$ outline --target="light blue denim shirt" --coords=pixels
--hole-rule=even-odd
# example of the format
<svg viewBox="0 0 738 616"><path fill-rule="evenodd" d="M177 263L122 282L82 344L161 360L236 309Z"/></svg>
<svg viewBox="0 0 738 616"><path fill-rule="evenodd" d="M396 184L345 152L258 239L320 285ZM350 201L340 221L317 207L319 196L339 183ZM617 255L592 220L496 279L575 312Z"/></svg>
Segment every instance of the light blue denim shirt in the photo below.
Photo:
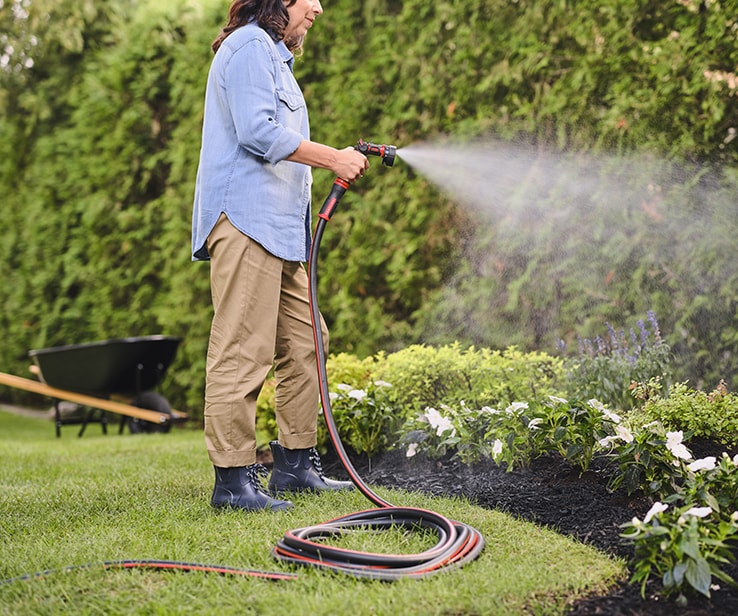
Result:
<svg viewBox="0 0 738 616"><path fill-rule="evenodd" d="M225 213L233 225L277 257L290 261L307 261L310 247L310 203L312 175L310 166L283 160L295 151L303 139L309 139L309 124L305 100L292 71L294 58L282 41L275 42L267 32L253 22L236 30L225 39L215 55L209 72L205 99L202 144L195 189L192 231L192 260L209 260L206 241L221 213Z"/></svg>

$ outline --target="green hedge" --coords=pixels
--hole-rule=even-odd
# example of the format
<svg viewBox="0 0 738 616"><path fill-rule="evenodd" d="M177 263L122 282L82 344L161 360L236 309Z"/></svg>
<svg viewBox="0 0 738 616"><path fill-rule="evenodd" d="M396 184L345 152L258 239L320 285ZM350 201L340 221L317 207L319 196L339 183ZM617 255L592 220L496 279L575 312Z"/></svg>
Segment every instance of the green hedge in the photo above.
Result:
<svg viewBox="0 0 738 616"><path fill-rule="evenodd" d="M419 0L334 0L311 31L295 70L309 100L314 138L345 146L360 137L405 146L449 134L457 139L494 139L539 151L611 156L615 180L596 188L596 205L582 214L566 210L569 193L556 186L528 215L538 228L481 219L469 208L460 206L401 161L391 170L378 165L348 194L327 233L321 257L320 303L332 333L332 350L367 357L384 348L390 353L416 342L553 352L556 340L590 335L605 319L617 326L653 308L676 358L675 378L711 385L736 373L735 191L738 186L735 122L738 100L733 80L738 60L735 26L736 2L553 1L453 0L430 3ZM226 16L227 0L118 3L37 0L17 12L9 1L0 8L0 26L8 38L0 53L0 190L4 225L0 229L0 275L4 292L0 323L0 370L24 374L28 349L124 336L160 333L183 336L184 342L162 388L176 406L201 414L204 365L210 315L207 264L189 263L191 205L210 43ZM653 178L657 192L646 203L625 189L620 157ZM321 202L333 178L316 172L314 201ZM552 211L575 217L583 234L557 224ZM31 402L31 396L3 388L3 399ZM639 165L645 152L658 162L657 167Z"/></svg>

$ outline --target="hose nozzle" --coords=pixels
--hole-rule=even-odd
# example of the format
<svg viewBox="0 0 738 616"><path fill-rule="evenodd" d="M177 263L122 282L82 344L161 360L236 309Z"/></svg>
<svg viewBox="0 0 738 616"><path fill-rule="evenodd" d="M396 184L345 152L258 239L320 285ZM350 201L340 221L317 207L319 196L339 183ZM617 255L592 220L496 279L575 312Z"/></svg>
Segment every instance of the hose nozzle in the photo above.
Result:
<svg viewBox="0 0 738 616"><path fill-rule="evenodd" d="M393 166L395 160L397 148L393 145L377 144L366 142L362 139L360 139L355 147L358 151L367 156L371 155L380 157L384 165L389 167Z"/></svg>

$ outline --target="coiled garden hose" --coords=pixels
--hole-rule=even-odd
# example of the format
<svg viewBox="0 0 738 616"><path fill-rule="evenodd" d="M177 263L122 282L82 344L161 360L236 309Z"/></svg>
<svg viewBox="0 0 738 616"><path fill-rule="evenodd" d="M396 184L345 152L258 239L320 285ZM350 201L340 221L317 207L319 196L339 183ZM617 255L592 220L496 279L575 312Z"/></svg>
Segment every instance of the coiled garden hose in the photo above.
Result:
<svg viewBox="0 0 738 616"><path fill-rule="evenodd" d="M349 186L348 182L337 178L319 214L312 242L308 266L310 307L317 361L321 403L330 439L341 463L358 490L378 508L336 518L323 524L287 532L273 550L274 557L284 562L339 571L357 577L385 580L394 580L404 577L425 577L453 567L459 567L475 559L484 548L484 540L481 534L472 527L424 509L397 507L383 499L370 489L359 475L346 452L337 430L331 407L326 369L326 362L317 297L318 265L318 253L326 225ZM336 548L313 540L334 537L359 529L380 530L399 527L411 530L430 529L437 535L438 541L434 547L418 554L398 555L387 555ZM386 146L380 146L383 153Z"/></svg>

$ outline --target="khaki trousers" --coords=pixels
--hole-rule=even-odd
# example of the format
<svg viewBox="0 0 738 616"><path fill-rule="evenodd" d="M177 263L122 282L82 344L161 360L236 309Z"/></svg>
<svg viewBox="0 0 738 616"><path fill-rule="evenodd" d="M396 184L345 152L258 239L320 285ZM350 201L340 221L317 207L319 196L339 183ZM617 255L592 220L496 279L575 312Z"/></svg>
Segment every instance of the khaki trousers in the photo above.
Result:
<svg viewBox="0 0 738 616"><path fill-rule="evenodd" d="M274 366L276 382L276 417L280 444L289 449L301 449L316 446L319 389L312 324L309 310L308 277L302 264L278 259L233 226L223 214L209 237L207 246L211 259L211 290L214 313L208 349L204 415L206 444L210 460L217 467L239 467L254 464L256 457L256 401L268 374ZM326 350L328 342L327 329L321 315L321 325Z"/></svg>

